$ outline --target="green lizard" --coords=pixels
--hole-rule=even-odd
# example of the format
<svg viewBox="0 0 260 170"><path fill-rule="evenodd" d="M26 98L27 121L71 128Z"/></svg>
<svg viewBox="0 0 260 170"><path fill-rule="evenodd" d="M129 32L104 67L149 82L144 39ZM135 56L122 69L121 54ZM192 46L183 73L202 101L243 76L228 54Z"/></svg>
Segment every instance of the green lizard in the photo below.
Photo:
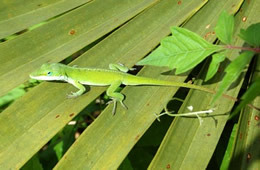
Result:
<svg viewBox="0 0 260 170"><path fill-rule="evenodd" d="M178 82L174 82L154 79L150 78L137 76L125 73L132 69L127 68L123 65L117 64L110 64L109 67L110 69L83 68L81 68L74 66L73 67L58 63L54 63L50 64L46 63L41 66L41 68L30 74L31 78L39 80L55 80L64 81L69 83L73 85L80 90L76 92L72 92L68 97L70 98L79 96L83 94L86 90L83 85L105 86L109 86L107 90L106 89L106 94L111 98L114 105L112 113L115 114L116 104L119 101L123 107L127 109L126 105L123 103L124 95L115 91L121 84L128 85L148 85L169 86L184 87L189 88L196 89L214 94L215 91L199 86L191 84Z"/></svg>

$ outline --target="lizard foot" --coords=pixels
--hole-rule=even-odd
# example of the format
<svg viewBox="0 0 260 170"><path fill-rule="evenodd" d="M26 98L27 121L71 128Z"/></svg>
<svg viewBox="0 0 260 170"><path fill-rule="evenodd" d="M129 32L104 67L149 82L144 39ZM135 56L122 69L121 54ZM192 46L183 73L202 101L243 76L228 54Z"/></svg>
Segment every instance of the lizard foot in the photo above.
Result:
<svg viewBox="0 0 260 170"><path fill-rule="evenodd" d="M79 96L77 92L71 92L71 94L67 94L67 98L75 98Z"/></svg>
<svg viewBox="0 0 260 170"><path fill-rule="evenodd" d="M114 116L116 112L117 102L119 102L115 99L113 99L111 100L106 103L107 105L113 103L114 105L113 106L112 113ZM128 109L127 106L122 102L124 101L119 101L120 103L123 107L124 108L127 110Z"/></svg>

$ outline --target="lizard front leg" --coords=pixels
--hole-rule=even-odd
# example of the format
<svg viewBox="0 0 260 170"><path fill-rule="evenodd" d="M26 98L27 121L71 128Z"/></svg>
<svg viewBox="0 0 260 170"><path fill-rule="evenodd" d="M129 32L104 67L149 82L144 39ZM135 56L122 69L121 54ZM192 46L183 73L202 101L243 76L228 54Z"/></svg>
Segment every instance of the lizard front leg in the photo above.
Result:
<svg viewBox="0 0 260 170"><path fill-rule="evenodd" d="M129 68L125 66L122 64L109 64L109 68L112 70L114 70L124 72L126 73L127 72L130 70L131 71L136 69L134 68Z"/></svg>
<svg viewBox="0 0 260 170"><path fill-rule="evenodd" d="M80 89L76 92L70 92L72 93L68 95L68 98L74 98L79 96L83 94L86 90L84 86L77 81L73 80L72 80L68 81L68 82L73 85L77 88Z"/></svg>
<svg viewBox="0 0 260 170"><path fill-rule="evenodd" d="M127 106L123 103L124 97L124 95L118 92L116 92L116 89L120 86L122 82L119 80L114 82L109 86L109 87L106 92L107 95L111 98L112 98L112 100L114 104L112 112L114 116L116 109L116 103L119 102L120 102L121 105L126 109L127 109Z"/></svg>

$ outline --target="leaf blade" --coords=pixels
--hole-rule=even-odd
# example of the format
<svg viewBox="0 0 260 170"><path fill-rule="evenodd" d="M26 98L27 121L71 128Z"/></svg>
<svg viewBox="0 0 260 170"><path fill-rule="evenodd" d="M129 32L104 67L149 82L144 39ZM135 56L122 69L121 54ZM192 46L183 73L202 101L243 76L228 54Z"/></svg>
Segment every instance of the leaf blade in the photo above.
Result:
<svg viewBox="0 0 260 170"><path fill-rule="evenodd" d="M206 76L205 81L207 81L213 77L216 73L218 69L221 62L225 60L225 52L220 52L212 55L212 59L209 66Z"/></svg>
<svg viewBox="0 0 260 170"><path fill-rule="evenodd" d="M250 51L246 51L242 53L241 53L235 60L231 62L225 70L226 74L221 82L220 87L219 87L217 92L212 100L212 104L216 103L215 102L228 88L239 76L245 67L251 60L254 54L254 52Z"/></svg>
<svg viewBox="0 0 260 170"><path fill-rule="evenodd" d="M242 108L246 106L246 105L252 101L258 96L260 95L260 90L259 92L260 86L260 78L258 79L252 83L252 84L243 95L241 98L242 100L241 102L231 114L230 117L230 119L237 115Z"/></svg>
<svg viewBox="0 0 260 170"><path fill-rule="evenodd" d="M7 1L5 2L1 1L0 4L1 8L0 13L0 39L4 38L9 35L10 35L27 28L33 25L46 20L60 14L77 7L89 2L90 0L74 0L76 1L65 0L61 1L57 0L48 0L43 2L38 0L38 2L36 1Z"/></svg>
<svg viewBox="0 0 260 170"><path fill-rule="evenodd" d="M167 66L172 69L176 67L176 74L183 73L193 68L203 60L209 55L224 48L220 46L213 45L202 38L198 35L184 28L176 27L171 27L172 35L163 39L160 46L153 52L148 56L142 60L137 63L137 65L146 65L163 66Z"/></svg>
<svg viewBox="0 0 260 170"><path fill-rule="evenodd" d="M249 44L253 46L259 47L260 45L260 23L258 23L250 25L247 29L241 29L240 32L239 36Z"/></svg>
<svg viewBox="0 0 260 170"><path fill-rule="evenodd" d="M234 19L233 15L229 15L226 11L223 11L220 15L218 21L217 26L216 24L215 31L217 36L223 43L227 44L231 44L234 28Z"/></svg>

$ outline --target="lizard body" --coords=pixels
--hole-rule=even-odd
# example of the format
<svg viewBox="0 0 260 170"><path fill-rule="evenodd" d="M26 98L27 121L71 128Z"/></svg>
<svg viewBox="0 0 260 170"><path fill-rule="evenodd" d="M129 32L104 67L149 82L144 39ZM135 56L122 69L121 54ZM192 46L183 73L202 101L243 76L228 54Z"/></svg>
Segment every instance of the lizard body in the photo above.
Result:
<svg viewBox="0 0 260 170"><path fill-rule="evenodd" d="M107 94L114 102L113 114L115 113L116 101L120 102L123 107L127 108L123 101L125 96L115 90L122 84L127 85L146 85L169 86L184 87L194 89L196 89L214 94L214 91L203 87L191 84L178 82L160 80L146 77L137 76L126 73L127 71L132 70L120 64L110 64L109 67L110 69L83 68L81 68L74 66L73 67L58 63L52 63L50 64L46 63L41 66L41 68L30 74L31 78L39 80L53 80L64 81L69 83L73 85L80 90L67 96L69 97L76 97L82 95L86 90L83 85L105 86L109 86L106 92Z"/></svg>

